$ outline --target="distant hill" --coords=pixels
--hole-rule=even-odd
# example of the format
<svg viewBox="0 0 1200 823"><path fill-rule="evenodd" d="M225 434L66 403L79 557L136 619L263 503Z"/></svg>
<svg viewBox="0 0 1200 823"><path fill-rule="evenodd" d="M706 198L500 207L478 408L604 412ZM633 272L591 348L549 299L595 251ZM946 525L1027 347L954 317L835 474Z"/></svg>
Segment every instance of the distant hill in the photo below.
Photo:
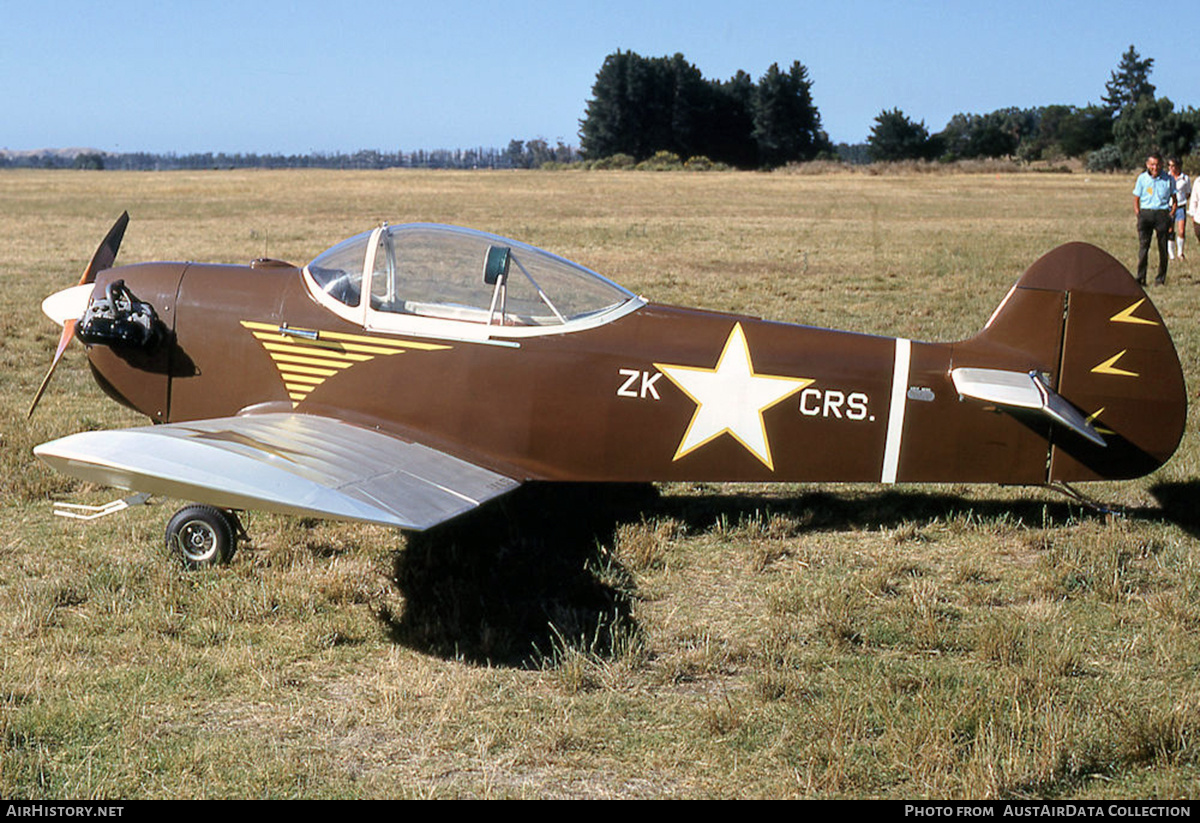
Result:
<svg viewBox="0 0 1200 823"><path fill-rule="evenodd" d="M20 150L0 149L0 157L18 161L34 158L51 157L65 161L73 161L79 154L95 154L106 155L107 153L94 148L72 147L68 148L50 148L27 150Z"/></svg>

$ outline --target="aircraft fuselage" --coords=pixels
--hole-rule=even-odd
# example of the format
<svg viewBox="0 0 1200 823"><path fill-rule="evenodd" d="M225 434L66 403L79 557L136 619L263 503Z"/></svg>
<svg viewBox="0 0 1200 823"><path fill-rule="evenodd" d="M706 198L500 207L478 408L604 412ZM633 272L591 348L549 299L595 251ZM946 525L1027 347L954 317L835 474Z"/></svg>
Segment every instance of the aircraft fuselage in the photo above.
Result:
<svg viewBox="0 0 1200 823"><path fill-rule="evenodd" d="M958 365L1045 374L1056 387L1062 379L1065 292L1046 289L1014 290L1004 313L1020 319L1020 330L1002 328L961 343L935 344L820 329L721 313L650 304L599 327L516 340L467 340L375 332L336 316L313 299L298 268L268 264L248 267L168 263L128 266L100 273L95 292L121 278L138 298L153 305L172 336L169 346L134 354L99 345L89 347L89 360L108 391L156 422L181 422L276 410L329 416L414 440L517 479L611 481L692 480L1040 483L1101 477L1113 454L1056 429L1044 418L998 411L993 405L962 401L949 374ZM1116 451L1149 455L1135 470L1175 449L1168 430L1157 442ZM1131 301L1118 294L1111 301L1118 311Z"/></svg>

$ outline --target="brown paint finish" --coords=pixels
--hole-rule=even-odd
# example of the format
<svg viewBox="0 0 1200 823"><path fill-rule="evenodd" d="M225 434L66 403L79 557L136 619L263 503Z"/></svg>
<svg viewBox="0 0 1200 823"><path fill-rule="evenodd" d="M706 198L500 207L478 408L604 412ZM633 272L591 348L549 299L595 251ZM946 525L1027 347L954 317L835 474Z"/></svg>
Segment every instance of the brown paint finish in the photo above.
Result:
<svg viewBox="0 0 1200 823"><path fill-rule="evenodd" d="M1077 480L1135 477L1153 470L1174 453L1182 435L1187 405L1178 399L1186 396L1180 365L1160 315L1149 302L1136 295L1072 293L1072 307L1066 326L1065 356L1060 389L1096 421L1109 444L1105 450L1067 437L1056 439L1051 473L1054 479Z"/></svg>
<svg viewBox="0 0 1200 823"><path fill-rule="evenodd" d="M278 371L241 324L247 316L246 306L255 306L254 319L272 323L281 322L280 303L287 286L299 279L300 273L294 268L220 266L190 264L180 283L178 319L176 330L177 360L188 364L177 370L171 384L171 422L233 415L249 406L264 402L287 400Z"/></svg>
<svg viewBox="0 0 1200 823"><path fill-rule="evenodd" d="M1071 243L1042 258L1024 275L984 331L970 340L944 344L912 343L909 370L894 381L898 344L894 339L771 322L749 317L650 304L602 326L520 339L508 344L371 332L330 312L310 295L301 270L277 262L246 267L153 263L103 272L96 287L121 276L139 298L153 304L174 334L171 345L144 357L95 346L88 353L94 368L119 396L156 421L187 421L269 410L332 416L408 438L517 479L628 481L676 480L803 481L881 481L889 447L897 461L897 481L1029 483L1135 476L1153 470L1171 455L1181 435L1186 406L1179 362L1161 318L1121 265L1094 247ZM1041 373L1057 391L1112 432L1107 449L1093 445L1043 416L958 397L950 372L959 367ZM297 375L263 341L286 325L297 343L344 352L350 339L368 352L339 366ZM723 388L738 368L752 376L743 383L779 397L731 398ZM888 441L893 402L903 402L903 428ZM305 387L288 387L285 371Z"/></svg>
<svg viewBox="0 0 1200 823"><path fill-rule="evenodd" d="M172 346L166 345L149 352L130 350L116 350L104 345L88 346L89 363L102 388L113 398L157 422L165 422L168 415L170 382L169 378L173 357ZM93 297L103 297L109 283L123 278L138 298L153 305L168 334L174 331L176 316L176 297L186 264L170 263L166 264L141 264L103 271L96 278Z"/></svg>
<svg viewBox="0 0 1200 823"><path fill-rule="evenodd" d="M951 347L942 345L914 344L910 384L919 390L930 389L934 398L926 401L910 399L907 405L903 448L897 479L916 482L996 482L993 478L1005 478L1001 482L1019 484L1045 483L1048 446L1046 438L1051 424L1041 418L1020 417L977 401L960 399L950 378Z"/></svg>
<svg viewBox="0 0 1200 823"><path fill-rule="evenodd" d="M976 401L960 399L949 376L955 367L994 368L1022 372L1036 371L1055 376L1062 336L1063 293L1017 285L984 330L972 339L951 345L915 344L911 384L917 388L931 387L934 400L909 402L905 431L906 446L900 468L900 478L912 481L990 482L989 477L1004 477L1006 483L1035 484L1045 483L1051 424L1040 415L1018 414Z"/></svg>
<svg viewBox="0 0 1200 823"><path fill-rule="evenodd" d="M742 319L756 373L813 379L809 394L797 393L763 413L774 461L774 471L726 434L681 458L673 458L697 405L660 373L655 362L712 369L738 317L649 305L631 315L599 329L522 341L520 349L457 341L441 352L407 352L357 365L322 384L301 407L343 409L487 466L517 466L526 478L566 480L727 479L758 480L811 480L834 473L847 479L877 480L886 420L893 343L888 339ZM847 398L856 392L865 396L859 421L851 419ZM287 313L299 326L311 318L290 306ZM846 449L832 452L824 445L836 439L846 439ZM623 397L619 392L628 378L621 370L638 374Z"/></svg>

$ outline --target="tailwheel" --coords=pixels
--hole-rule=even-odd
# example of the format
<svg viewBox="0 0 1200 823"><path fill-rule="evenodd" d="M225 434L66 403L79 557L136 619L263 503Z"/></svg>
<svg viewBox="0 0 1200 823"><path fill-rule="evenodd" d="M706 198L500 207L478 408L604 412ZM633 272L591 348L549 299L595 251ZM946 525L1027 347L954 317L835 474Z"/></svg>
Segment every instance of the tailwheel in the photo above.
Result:
<svg viewBox="0 0 1200 823"><path fill-rule="evenodd" d="M228 563L236 552L238 536L244 533L235 513L208 506L195 504L180 508L168 522L165 537L167 548L189 568L198 568Z"/></svg>

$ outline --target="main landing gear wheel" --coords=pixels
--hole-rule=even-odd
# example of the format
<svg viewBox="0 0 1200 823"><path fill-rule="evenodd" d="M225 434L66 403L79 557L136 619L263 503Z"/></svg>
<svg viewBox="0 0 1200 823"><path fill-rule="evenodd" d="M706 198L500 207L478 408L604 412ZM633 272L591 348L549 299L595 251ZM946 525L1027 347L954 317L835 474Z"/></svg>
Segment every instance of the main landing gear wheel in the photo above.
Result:
<svg viewBox="0 0 1200 823"><path fill-rule="evenodd" d="M228 563L235 553L241 527L234 513L203 505L189 505L176 512L167 525L165 537L168 550L175 555L189 568L198 568Z"/></svg>

